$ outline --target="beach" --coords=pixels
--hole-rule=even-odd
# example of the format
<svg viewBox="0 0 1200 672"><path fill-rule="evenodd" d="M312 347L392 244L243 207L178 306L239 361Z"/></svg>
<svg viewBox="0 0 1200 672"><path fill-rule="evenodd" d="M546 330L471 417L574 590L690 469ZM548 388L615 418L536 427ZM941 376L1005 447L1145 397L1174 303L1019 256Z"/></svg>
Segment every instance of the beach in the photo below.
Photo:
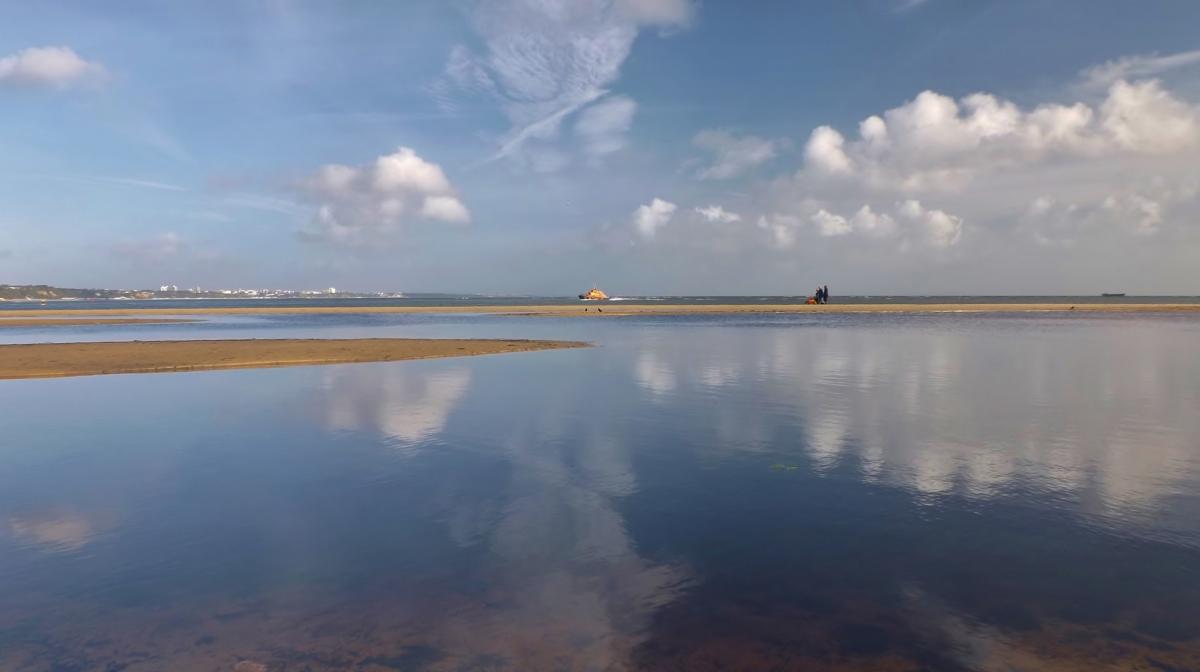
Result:
<svg viewBox="0 0 1200 672"><path fill-rule="evenodd" d="M581 347L587 346L581 342L524 340L363 338L359 339L257 339L72 343L52 343L0 345L0 379L39 378L128 373L147 373L245 368L260 368L441 358Z"/></svg>

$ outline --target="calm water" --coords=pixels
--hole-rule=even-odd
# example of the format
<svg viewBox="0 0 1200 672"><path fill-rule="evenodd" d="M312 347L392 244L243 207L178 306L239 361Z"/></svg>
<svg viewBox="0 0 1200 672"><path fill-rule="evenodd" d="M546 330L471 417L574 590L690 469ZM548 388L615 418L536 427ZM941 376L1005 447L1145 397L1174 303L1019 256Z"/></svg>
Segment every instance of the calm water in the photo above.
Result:
<svg viewBox="0 0 1200 672"><path fill-rule="evenodd" d="M367 315L224 318L210 324L4 331L4 340L402 335L584 338L596 349L401 363L0 382L0 670L230 670L247 659L277 670L1200 670L1200 318L1188 316L944 316L832 315L579 319Z"/></svg>

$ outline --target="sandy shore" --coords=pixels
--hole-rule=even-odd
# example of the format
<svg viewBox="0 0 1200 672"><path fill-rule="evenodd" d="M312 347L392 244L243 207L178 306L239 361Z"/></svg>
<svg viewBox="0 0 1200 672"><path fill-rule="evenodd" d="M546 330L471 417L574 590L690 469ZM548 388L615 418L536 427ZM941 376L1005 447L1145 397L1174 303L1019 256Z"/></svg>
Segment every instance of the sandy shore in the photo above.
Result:
<svg viewBox="0 0 1200 672"><path fill-rule="evenodd" d="M0 379L59 377L123 373L143 373L242 368L254 368L406 360L584 347L585 343L565 341L499 340L483 339L388 339L292 339L67 343L0 345Z"/></svg>
<svg viewBox="0 0 1200 672"><path fill-rule="evenodd" d="M65 318L25 317L9 318L0 316L0 328L11 327L79 326L94 325L149 324L184 323L200 321L195 319L173 318L139 318L117 317L110 318L90 317L71 317Z"/></svg>
<svg viewBox="0 0 1200 672"><path fill-rule="evenodd" d="M1050 303L906 304L839 304L819 305L775 304L630 304L609 302L604 303L560 305L422 306L294 306L169 308L28 310L12 310L0 312L0 323L16 318L47 317L48 312L61 317L229 314L234 315L403 313L428 314L495 314L597 317L646 314L663 315L750 313L970 313L1068 312L1073 311L1112 313L1179 312L1200 312L1200 304L1144 303L1084 303L1074 304Z"/></svg>

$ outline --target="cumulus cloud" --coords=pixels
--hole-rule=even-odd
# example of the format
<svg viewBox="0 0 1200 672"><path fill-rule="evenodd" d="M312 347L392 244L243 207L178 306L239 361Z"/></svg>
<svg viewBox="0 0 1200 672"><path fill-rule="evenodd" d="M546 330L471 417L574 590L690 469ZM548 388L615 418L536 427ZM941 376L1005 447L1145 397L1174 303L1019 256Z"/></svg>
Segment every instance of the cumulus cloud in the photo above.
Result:
<svg viewBox="0 0 1200 672"><path fill-rule="evenodd" d="M839 131L825 125L812 131L805 149L805 167L814 176L830 176L856 180L872 188L908 191L960 189L984 172L1063 159L1091 159L1116 155L1168 156L1194 151L1200 144L1200 110L1176 97L1154 80L1131 83L1121 80L1112 83L1103 102L1095 108L1081 102L1070 105L1046 104L1025 111L1013 103L982 92L957 99L926 90L907 103L862 121L857 139L847 140Z"/></svg>
<svg viewBox="0 0 1200 672"><path fill-rule="evenodd" d="M1200 181L1170 187L1160 183L1118 189L1097 201L1060 200L1048 195L1041 195L1031 200L1019 218L1019 229L1028 232L1039 245L1071 247L1081 243L1085 238L1124 233L1139 237L1150 237L1161 232L1165 223L1171 218L1194 218L1196 214L1197 198L1200 194Z"/></svg>
<svg viewBox="0 0 1200 672"><path fill-rule="evenodd" d="M632 223L638 235L646 239L653 239L658 231L670 221L677 209L677 205L656 197L648 204L640 206L633 212Z"/></svg>
<svg viewBox="0 0 1200 672"><path fill-rule="evenodd" d="M400 147L396 152L378 157L374 162L361 166L330 164L323 166L301 184L302 192L317 203L316 215L300 236L304 240L351 245L378 243L401 233L405 224L415 219L460 224L470 222L470 212L460 200L441 167L422 158L412 148Z"/></svg>
<svg viewBox="0 0 1200 672"><path fill-rule="evenodd" d="M906 200L898 206L898 213L902 217L918 226L927 241L933 246L943 248L952 246L958 243L962 237L963 223L962 219L938 209L931 209L924 207L918 200Z"/></svg>
<svg viewBox="0 0 1200 672"><path fill-rule="evenodd" d="M741 221L742 217L737 213L728 211L719 205L710 205L708 206L694 208L694 211L706 220L710 222L732 223Z"/></svg>
<svg viewBox="0 0 1200 672"><path fill-rule="evenodd" d="M776 157L780 143L775 140L770 140L751 135L737 136L725 130L703 130L694 137L692 142L695 146L712 154L711 162L697 173L698 178L706 180L723 180L739 176L753 168Z"/></svg>
<svg viewBox="0 0 1200 672"><path fill-rule="evenodd" d="M443 105L454 106L457 95L480 96L497 103L511 126L491 159L510 158L529 165L541 146L553 146L559 139L563 121L594 103L601 104L616 80L637 36L643 28L671 29L687 26L695 7L687 0L500 0L475 4L470 19L484 46L479 52L460 45L452 50L442 78L434 86L434 94ZM580 123L585 130L600 127L608 140L584 146L590 151L612 149L612 135L633 116L632 101L618 99ZM542 166L553 170L566 164L561 159Z"/></svg>
<svg viewBox="0 0 1200 672"><path fill-rule="evenodd" d="M851 233L852 229L845 217L833 214L824 209L821 209L811 217L811 221L816 225L819 233L823 236L828 237L845 235Z"/></svg>
<svg viewBox="0 0 1200 672"><path fill-rule="evenodd" d="M863 205L851 218L850 222L852 230L867 236L879 238L887 238L895 235L898 231L898 226L894 218L886 213L875 213L869 205Z"/></svg>
<svg viewBox="0 0 1200 672"><path fill-rule="evenodd" d="M11 55L0 58L0 85L34 88L55 88L62 89L102 80L106 75L106 70L98 63L85 60L69 47L63 46L28 47Z"/></svg>
<svg viewBox="0 0 1200 672"><path fill-rule="evenodd" d="M805 158L808 165L819 171L830 174L847 174L853 172L852 164L844 149L845 139L840 133L828 126L822 126L815 129L812 133L805 148Z"/></svg>
<svg viewBox="0 0 1200 672"><path fill-rule="evenodd" d="M757 227L769 234L769 241L775 248L788 249L805 237L815 235L820 238L859 238L870 241L893 241L899 249L909 249L919 246L928 249L944 249L958 244L962 237L963 219L939 209L927 208L915 199L894 203L890 212L873 210L870 205L863 205L848 216L810 200L800 205L800 210L808 213L806 217L783 213L776 213L758 218Z"/></svg>
<svg viewBox="0 0 1200 672"><path fill-rule="evenodd" d="M776 213L775 214L760 216L757 222L757 227L769 234L771 243L778 249L787 249L793 247L802 233L802 221L797 216Z"/></svg>
<svg viewBox="0 0 1200 672"><path fill-rule="evenodd" d="M574 129L577 136L582 140L584 149L591 156L597 157L616 152L626 145L626 133L630 130L637 105L635 101L625 96L610 96L583 110L576 121Z"/></svg>

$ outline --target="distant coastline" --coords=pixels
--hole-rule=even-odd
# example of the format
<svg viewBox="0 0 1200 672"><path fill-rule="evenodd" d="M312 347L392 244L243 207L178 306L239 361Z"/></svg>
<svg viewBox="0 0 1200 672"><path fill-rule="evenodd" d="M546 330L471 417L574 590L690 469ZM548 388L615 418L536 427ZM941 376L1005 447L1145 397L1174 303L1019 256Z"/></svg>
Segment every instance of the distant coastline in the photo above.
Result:
<svg viewBox="0 0 1200 672"><path fill-rule="evenodd" d="M200 288L180 289L175 286L163 286L158 289L130 289L68 288L49 285L26 285L0 284L0 301L11 302L39 302L48 301L143 300L258 299L337 298L344 299L367 298L404 298L405 294L398 292L384 292L364 293L339 291L334 288L318 290L266 289L228 289L206 290Z"/></svg>
<svg viewBox="0 0 1200 672"><path fill-rule="evenodd" d="M1185 302L1174 300L1161 301L1111 302L1068 300L1053 302L946 302L939 300L922 303L878 303L850 302L819 305L749 301L738 303L623 302L600 305L581 301L556 303L476 303L470 302L410 304L369 304L365 302L345 301L320 303L299 300L273 303L265 301L237 304L163 307L144 303L136 306L126 302L113 302L105 306L86 305L25 307L0 309L0 323L17 318L43 318L48 321L65 317L168 316L306 314L360 314L383 313L408 314L483 314L552 317L612 317L636 315L783 314L960 313L1085 312L1102 313L1200 313L1200 300Z"/></svg>

